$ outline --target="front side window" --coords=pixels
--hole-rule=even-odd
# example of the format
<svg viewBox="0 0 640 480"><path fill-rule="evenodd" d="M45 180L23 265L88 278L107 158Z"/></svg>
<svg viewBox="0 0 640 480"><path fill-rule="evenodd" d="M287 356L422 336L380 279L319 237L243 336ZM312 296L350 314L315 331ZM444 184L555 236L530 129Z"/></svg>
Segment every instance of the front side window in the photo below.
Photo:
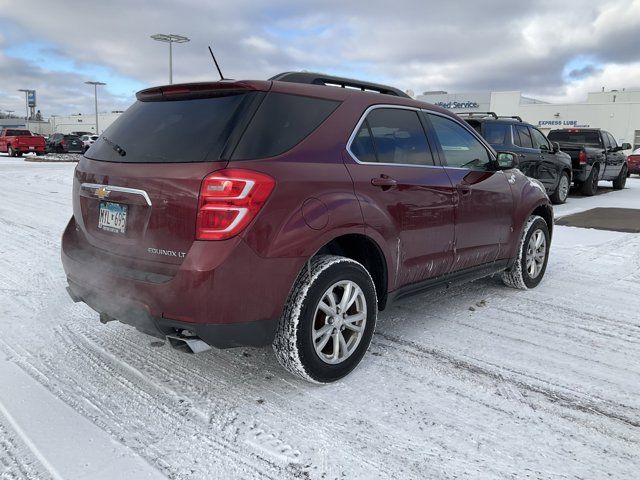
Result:
<svg viewBox="0 0 640 480"><path fill-rule="evenodd" d="M447 166L453 167L466 168L474 170L489 170L491 165L491 158L487 150L481 142L467 130L452 120L442 117L438 115L428 114L430 120L443 152Z"/></svg>
<svg viewBox="0 0 640 480"><path fill-rule="evenodd" d="M608 138L612 148L616 148L618 146L616 141L614 137L609 133L606 134Z"/></svg>
<svg viewBox="0 0 640 480"><path fill-rule="evenodd" d="M532 134L533 148L544 150L549 150L549 144L545 136L541 132L534 128L531 128L530 130Z"/></svg>
<svg viewBox="0 0 640 480"><path fill-rule="evenodd" d="M352 145L352 151L360 161L368 161L363 158L371 158L370 149L366 142L367 134L362 128L368 126L368 133L372 138L375 151L375 157L379 163L410 165L434 165L431 153L423 127L416 111L396 108L379 108L370 112ZM354 147L369 157L361 157L355 152Z"/></svg>

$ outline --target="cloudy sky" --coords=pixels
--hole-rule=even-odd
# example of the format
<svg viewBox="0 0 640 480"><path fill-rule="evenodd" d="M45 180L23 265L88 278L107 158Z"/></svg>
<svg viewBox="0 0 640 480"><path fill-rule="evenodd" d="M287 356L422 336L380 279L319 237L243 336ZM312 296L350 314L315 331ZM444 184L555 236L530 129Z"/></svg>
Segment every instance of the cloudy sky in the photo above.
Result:
<svg viewBox="0 0 640 480"><path fill-rule="evenodd" d="M44 115L93 112L93 92L86 80L99 80L109 84L100 91L100 111L123 109L133 101L135 91L147 86L168 83L168 45L152 41L149 36L156 33L176 33L191 37L191 42L174 48L174 82L202 81L217 78L206 47L211 43L227 78L267 78L282 71L303 69L368 79L421 93L426 90L457 92L484 90L520 90L527 95L552 101L581 101L589 90L640 87L640 0L506 0L398 0L336 1L272 0L267 2L243 0L110 0L102 2L71 1L0 0L0 110L24 111L24 95L16 89L37 89L38 105Z"/></svg>

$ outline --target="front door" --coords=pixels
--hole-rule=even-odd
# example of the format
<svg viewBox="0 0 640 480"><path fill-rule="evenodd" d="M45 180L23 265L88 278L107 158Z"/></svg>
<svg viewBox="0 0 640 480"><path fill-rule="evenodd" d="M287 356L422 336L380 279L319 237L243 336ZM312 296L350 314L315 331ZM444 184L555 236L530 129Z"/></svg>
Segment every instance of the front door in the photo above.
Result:
<svg viewBox="0 0 640 480"><path fill-rule="evenodd" d="M360 125L348 148L349 155L345 162L353 181L367 227L376 231L376 236L385 240L387 249L394 258L395 271L389 271L390 290L448 273L453 261L454 220L453 187L442 166L435 164L418 112L414 109L391 107L379 107L370 111Z"/></svg>
<svg viewBox="0 0 640 480"><path fill-rule="evenodd" d="M536 177L544 186L548 192L554 192L559 181L562 170L561 163L556 159L556 155L548 139L540 131L535 128L530 128L533 144L540 152L540 160Z"/></svg>
<svg viewBox="0 0 640 480"><path fill-rule="evenodd" d="M460 123L447 116L431 113L425 114L436 139L439 156L456 190L454 261L453 272L492 262L506 256L506 249L513 227L513 198L507 175L502 171L496 170L496 165L493 155L474 133Z"/></svg>

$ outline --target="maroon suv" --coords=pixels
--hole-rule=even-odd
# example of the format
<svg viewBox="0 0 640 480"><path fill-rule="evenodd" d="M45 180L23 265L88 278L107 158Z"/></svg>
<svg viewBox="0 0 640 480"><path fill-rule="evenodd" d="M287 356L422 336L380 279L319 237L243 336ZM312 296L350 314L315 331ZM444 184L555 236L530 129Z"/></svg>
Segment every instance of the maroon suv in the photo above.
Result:
<svg viewBox="0 0 640 480"><path fill-rule="evenodd" d="M554 213L542 185L517 171L513 153L497 153L464 122L446 110L414 100L392 87L306 73L284 73L268 81L231 81L163 86L138 92L137 102L104 132L76 167L73 188L73 215L63 235L62 255L70 296L99 312L102 323L116 319L149 334L168 339L174 347L196 352L209 348L272 344L280 363L290 371L314 382L333 382L350 372L362 359L373 335L378 311L397 298L430 288L501 273L506 284L518 288L535 288L545 273Z"/></svg>

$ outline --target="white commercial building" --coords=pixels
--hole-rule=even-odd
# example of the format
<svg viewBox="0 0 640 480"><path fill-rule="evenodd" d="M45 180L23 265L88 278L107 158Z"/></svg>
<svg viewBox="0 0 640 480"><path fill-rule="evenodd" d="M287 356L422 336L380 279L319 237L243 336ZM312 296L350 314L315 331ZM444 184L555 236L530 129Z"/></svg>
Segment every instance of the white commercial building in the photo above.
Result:
<svg viewBox="0 0 640 480"><path fill-rule="evenodd" d="M582 127L601 128L611 133L619 144L626 142L631 143L636 148L640 148L640 89L624 89L619 91L615 90L589 93L585 102L560 104L550 103L524 96L518 91L490 92L473 92L452 94L440 91L434 92L425 92L416 99L444 107L456 113L471 112L485 112L490 111L502 116L519 116L525 121L538 127L545 133L552 129L561 128Z"/></svg>

